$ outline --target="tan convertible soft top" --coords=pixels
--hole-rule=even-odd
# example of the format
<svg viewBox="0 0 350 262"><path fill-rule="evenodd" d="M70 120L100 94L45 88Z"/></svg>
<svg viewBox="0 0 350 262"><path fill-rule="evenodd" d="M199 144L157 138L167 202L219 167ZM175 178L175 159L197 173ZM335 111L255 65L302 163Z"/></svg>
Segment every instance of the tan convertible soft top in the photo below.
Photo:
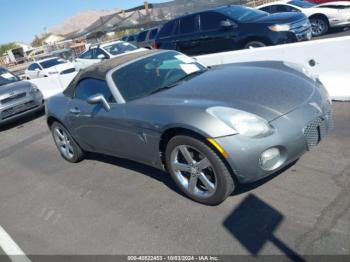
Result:
<svg viewBox="0 0 350 262"><path fill-rule="evenodd" d="M139 58L155 53L160 52L159 50L147 50L143 51L130 53L110 59L106 60L102 62L88 67L78 72L78 73L71 82L68 86L63 92L66 96L73 97L75 88L76 86L82 79L91 78L102 80L105 80L107 72L114 68Z"/></svg>

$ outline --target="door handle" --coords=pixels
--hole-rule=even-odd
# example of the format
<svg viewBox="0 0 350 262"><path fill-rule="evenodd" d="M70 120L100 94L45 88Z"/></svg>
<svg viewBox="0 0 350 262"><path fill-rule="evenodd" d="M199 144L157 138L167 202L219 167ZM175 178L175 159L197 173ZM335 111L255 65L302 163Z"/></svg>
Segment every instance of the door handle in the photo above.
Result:
<svg viewBox="0 0 350 262"><path fill-rule="evenodd" d="M82 112L77 108L73 108L69 110L71 114L78 115Z"/></svg>

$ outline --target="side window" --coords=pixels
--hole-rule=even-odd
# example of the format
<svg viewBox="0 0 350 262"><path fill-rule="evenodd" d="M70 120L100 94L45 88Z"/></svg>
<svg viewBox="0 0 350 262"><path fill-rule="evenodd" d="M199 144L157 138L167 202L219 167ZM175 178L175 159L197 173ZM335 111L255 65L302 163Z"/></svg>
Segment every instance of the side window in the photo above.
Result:
<svg viewBox="0 0 350 262"><path fill-rule="evenodd" d="M221 28L221 22L228 19L223 15L218 13L212 12L207 12L200 14L200 27L202 31L206 31L213 30Z"/></svg>
<svg viewBox="0 0 350 262"><path fill-rule="evenodd" d="M141 42L145 41L148 31L144 31L140 33L139 34L137 38L137 42Z"/></svg>
<svg viewBox="0 0 350 262"><path fill-rule="evenodd" d="M174 25L175 27L176 20L172 21L171 21L165 24L162 28L159 33L159 37L162 38L168 37L171 36L174 30Z"/></svg>
<svg viewBox="0 0 350 262"><path fill-rule="evenodd" d="M116 101L115 100L106 82L106 81L90 78L86 78L88 79L84 79L79 82L75 89L75 98L87 101L86 100L93 95L100 94L101 94L105 97L108 102L114 103Z"/></svg>
<svg viewBox="0 0 350 262"><path fill-rule="evenodd" d="M123 36L121 40L123 41L126 41L128 37L129 36L124 36L124 38Z"/></svg>
<svg viewBox="0 0 350 262"><path fill-rule="evenodd" d="M85 52L79 56L79 58L86 59L92 59L93 54L92 50L89 50Z"/></svg>
<svg viewBox="0 0 350 262"><path fill-rule="evenodd" d="M129 42L134 42L135 41L135 37L136 36L133 35L129 36L128 41Z"/></svg>
<svg viewBox="0 0 350 262"><path fill-rule="evenodd" d="M291 6L285 6L285 7L288 13L289 12L301 12L299 10Z"/></svg>
<svg viewBox="0 0 350 262"><path fill-rule="evenodd" d="M155 39L158 32L158 29L153 29L149 34L149 40L151 40Z"/></svg>
<svg viewBox="0 0 350 262"><path fill-rule="evenodd" d="M31 64L28 68L28 70L33 71L37 69L41 69L40 68L36 63Z"/></svg>
<svg viewBox="0 0 350 262"><path fill-rule="evenodd" d="M289 6L283 5L273 5L269 6L271 7L271 13L285 12L289 12L287 8Z"/></svg>
<svg viewBox="0 0 350 262"><path fill-rule="evenodd" d="M270 13L271 13L271 6L268 6L260 8L260 10Z"/></svg>
<svg viewBox="0 0 350 262"><path fill-rule="evenodd" d="M188 16L181 18L180 23L180 34L186 34L193 33L197 31L198 31L197 15L192 15Z"/></svg>
<svg viewBox="0 0 350 262"><path fill-rule="evenodd" d="M102 54L104 55L107 60L109 57L104 51L99 48L95 48L94 50L93 48L93 59L98 59L98 56Z"/></svg>

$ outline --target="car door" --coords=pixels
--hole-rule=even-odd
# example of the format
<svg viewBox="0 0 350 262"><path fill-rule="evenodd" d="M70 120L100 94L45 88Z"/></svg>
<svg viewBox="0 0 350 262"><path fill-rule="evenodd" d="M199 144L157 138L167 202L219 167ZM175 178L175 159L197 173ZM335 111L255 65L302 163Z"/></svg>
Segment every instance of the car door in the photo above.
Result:
<svg viewBox="0 0 350 262"><path fill-rule="evenodd" d="M30 79L33 79L41 77L41 73L42 69L41 68L37 63L34 63L28 67L27 73Z"/></svg>
<svg viewBox="0 0 350 262"><path fill-rule="evenodd" d="M195 15L189 15L182 18L178 20L177 29L176 27L174 35L176 35L175 39L176 45L176 49L188 55L197 55L202 53L201 50L200 45L198 21L198 15L194 14Z"/></svg>
<svg viewBox="0 0 350 262"><path fill-rule="evenodd" d="M113 155L120 156L124 156L124 141L123 141L127 124L125 121L125 104L118 104L112 94L106 82L107 81L91 78L87 78L82 80L77 84L74 97L70 102L68 116L70 125L73 129L73 133L76 137L82 147L90 151ZM102 94L110 105L110 110L108 111L104 108L102 104L89 104L87 101L89 97L97 94Z"/></svg>
<svg viewBox="0 0 350 262"><path fill-rule="evenodd" d="M222 14L216 12L209 11L200 14L200 18L199 22L200 28L200 37L199 35L200 48L203 53L211 53L227 51L233 50L238 48L238 42L239 28L237 24L232 21ZM225 22L233 26L223 26L223 22Z"/></svg>

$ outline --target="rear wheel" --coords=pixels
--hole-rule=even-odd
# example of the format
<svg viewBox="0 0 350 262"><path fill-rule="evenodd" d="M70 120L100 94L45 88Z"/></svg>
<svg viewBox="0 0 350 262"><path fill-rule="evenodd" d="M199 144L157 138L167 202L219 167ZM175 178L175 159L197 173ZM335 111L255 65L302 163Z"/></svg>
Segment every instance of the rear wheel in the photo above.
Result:
<svg viewBox="0 0 350 262"><path fill-rule="evenodd" d="M184 194L195 201L209 205L218 205L228 197L234 191L234 181L228 168L216 152L203 142L198 139L188 136L176 136L169 141L166 150L166 162L167 168L176 184Z"/></svg>
<svg viewBox="0 0 350 262"><path fill-rule="evenodd" d="M83 159L84 155L83 151L79 146L73 139L67 130L64 126L57 122L54 122L51 127L51 131L56 145L63 158L68 161L73 163L77 163Z"/></svg>
<svg viewBox="0 0 350 262"><path fill-rule="evenodd" d="M310 18L310 22L312 27L312 35L317 37L327 33L329 29L329 27L327 19L322 17L313 17L315 18Z"/></svg>
<svg viewBox="0 0 350 262"><path fill-rule="evenodd" d="M244 47L246 49L250 49L264 47L267 45L264 42L255 40L254 41L250 41L247 43L246 44Z"/></svg>

